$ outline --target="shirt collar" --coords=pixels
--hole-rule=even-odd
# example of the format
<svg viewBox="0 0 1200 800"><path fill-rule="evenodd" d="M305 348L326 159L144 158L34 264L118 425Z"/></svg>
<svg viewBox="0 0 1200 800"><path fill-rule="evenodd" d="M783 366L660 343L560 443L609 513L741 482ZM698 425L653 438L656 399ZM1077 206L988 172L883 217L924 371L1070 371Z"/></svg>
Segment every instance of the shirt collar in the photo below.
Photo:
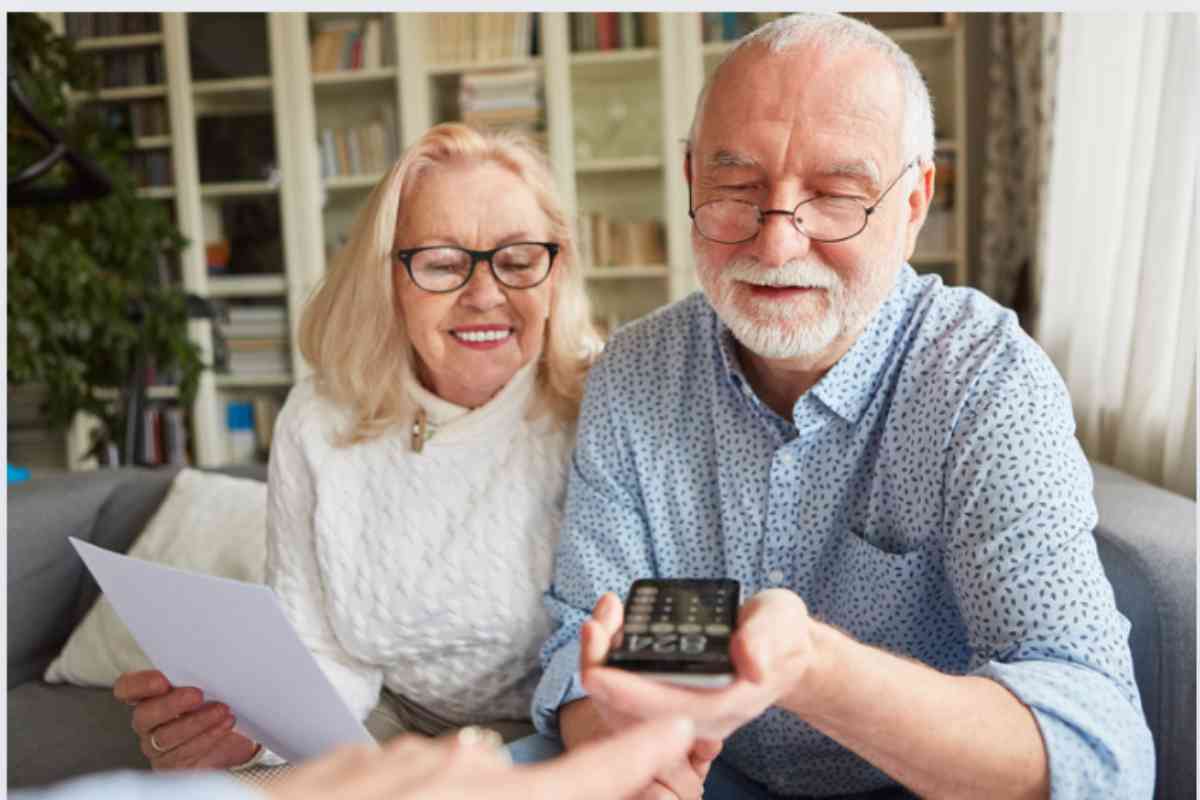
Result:
<svg viewBox="0 0 1200 800"><path fill-rule="evenodd" d="M885 366L919 293L921 282L912 267L906 264L900 271L892 291L850 349L797 404L793 417L798 415L800 403L810 394L848 423L856 424L867 408L876 390ZM726 377L739 392L753 396L753 390L742 369L737 354L735 336L709 305L716 322L718 349Z"/></svg>
<svg viewBox="0 0 1200 800"><path fill-rule="evenodd" d="M843 355L812 389L812 393L823 403L850 424L856 424L868 407L878 387L888 361L896 350L897 337L902 336L921 287L921 282L913 269L906 263L899 272L895 285L870 322L847 353Z"/></svg>

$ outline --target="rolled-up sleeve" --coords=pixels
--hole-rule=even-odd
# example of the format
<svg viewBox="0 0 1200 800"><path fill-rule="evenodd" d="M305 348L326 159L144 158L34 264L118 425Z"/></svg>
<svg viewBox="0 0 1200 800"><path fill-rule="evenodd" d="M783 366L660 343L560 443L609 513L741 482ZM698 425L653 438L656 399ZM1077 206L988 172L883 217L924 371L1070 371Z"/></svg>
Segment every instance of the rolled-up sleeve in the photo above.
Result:
<svg viewBox="0 0 1200 800"><path fill-rule="evenodd" d="M1113 592L1101 565L1092 531L1097 520L1090 468L1074 435L1074 420L1065 387L1044 353L1018 342L996 357L967 397L947 448L944 563L967 630L973 657L970 672L1002 683L1033 712L1048 756L1052 798L1149 798L1154 791L1154 745L1140 704L1128 642L1130 623L1116 608Z"/></svg>

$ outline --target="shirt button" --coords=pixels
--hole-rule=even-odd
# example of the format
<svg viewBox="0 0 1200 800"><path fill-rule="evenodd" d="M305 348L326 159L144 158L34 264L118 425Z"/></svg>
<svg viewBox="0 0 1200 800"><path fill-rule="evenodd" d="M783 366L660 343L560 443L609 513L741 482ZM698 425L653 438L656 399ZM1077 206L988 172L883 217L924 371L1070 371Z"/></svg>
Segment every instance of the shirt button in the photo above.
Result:
<svg viewBox="0 0 1200 800"><path fill-rule="evenodd" d="M778 585L783 581L783 574L781 570L775 569L769 572L767 576L770 583Z"/></svg>

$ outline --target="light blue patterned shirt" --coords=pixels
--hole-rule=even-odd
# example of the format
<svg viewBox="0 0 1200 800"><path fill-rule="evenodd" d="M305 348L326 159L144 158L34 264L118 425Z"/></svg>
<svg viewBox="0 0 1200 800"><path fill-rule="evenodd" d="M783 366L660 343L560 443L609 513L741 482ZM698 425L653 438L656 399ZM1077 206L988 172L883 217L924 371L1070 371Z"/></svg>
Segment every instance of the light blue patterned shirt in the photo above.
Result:
<svg viewBox="0 0 1200 800"><path fill-rule="evenodd" d="M635 577L731 577L743 583L743 599L767 587L786 586L805 600L812 614L868 644L914 658L946 673L988 676L1007 687L1032 709L1046 744L1054 798L1149 798L1154 780L1153 746L1133 676L1127 621L1117 610L1091 532L1097 520L1089 466L1074 436L1072 409L1064 385L1043 351L1020 330L1015 315L974 290L948 287L905 266L891 295L851 350L795 404L790 422L759 401L739 366L731 334L699 293L618 331L590 375L582 412L555 575L545 601L558 627L541 652L545 673L533 701L533 717L540 731L554 733L560 705L583 696L577 673L579 627L602 592L624 595ZM888 776L788 712L773 707L727 739L721 757L777 794L857 793L893 783Z"/></svg>

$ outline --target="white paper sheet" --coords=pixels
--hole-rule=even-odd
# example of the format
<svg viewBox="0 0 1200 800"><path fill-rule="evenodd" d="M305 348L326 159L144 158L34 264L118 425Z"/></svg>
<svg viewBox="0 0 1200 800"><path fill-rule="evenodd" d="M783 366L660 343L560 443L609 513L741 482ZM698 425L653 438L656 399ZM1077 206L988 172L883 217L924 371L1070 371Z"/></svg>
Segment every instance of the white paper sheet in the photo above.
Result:
<svg viewBox="0 0 1200 800"><path fill-rule="evenodd" d="M266 586L198 574L119 555L71 537L71 541L109 601L152 663L176 686L194 686L204 691L205 699L226 703L236 718L238 730L292 762L321 755L337 745L375 741L342 700L286 618L275 594Z"/></svg>

